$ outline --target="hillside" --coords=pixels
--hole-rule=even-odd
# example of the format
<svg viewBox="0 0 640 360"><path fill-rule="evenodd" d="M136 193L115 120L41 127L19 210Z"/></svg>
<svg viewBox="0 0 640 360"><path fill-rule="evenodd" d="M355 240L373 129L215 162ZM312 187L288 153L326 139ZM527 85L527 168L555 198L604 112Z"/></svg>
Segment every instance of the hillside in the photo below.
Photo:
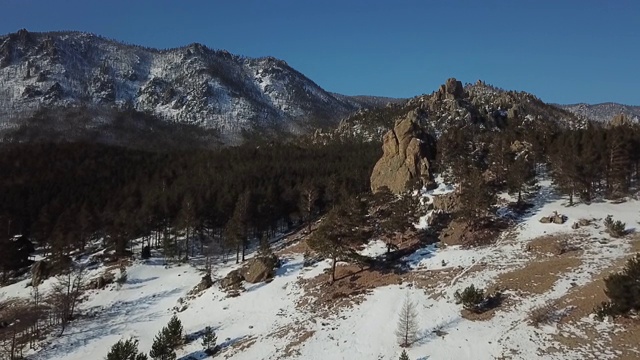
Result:
<svg viewBox="0 0 640 360"><path fill-rule="evenodd" d="M640 106L634 106L608 102L610 103L591 104L579 103L580 104L558 105L558 106L579 116L592 120L600 122L607 122L614 118L616 115L623 114L637 123L640 122Z"/></svg>
<svg viewBox="0 0 640 360"><path fill-rule="evenodd" d="M359 110L351 116L341 121L336 129L317 131L314 135L315 140L321 142L330 139L343 139L352 138L368 141L380 141L384 133L393 127L395 122L418 108L426 113L425 127L437 137L449 128L471 126L483 131L494 131L504 127L511 123L521 126L533 125L539 127L577 128L585 126L585 121L572 113L543 102L534 95L525 92L505 90L490 85L482 81L464 85L458 80L452 78L430 94L422 95L403 101L390 102L384 107Z"/></svg>
<svg viewBox="0 0 640 360"><path fill-rule="evenodd" d="M104 112L104 108L133 109L152 114L165 121L196 125L209 130L214 130L227 142L237 141L245 133L300 134L319 127L334 125L342 118L361 107L373 106L385 100L368 97L360 98L337 95L327 92L283 61L272 57L250 58L235 55L223 50L214 50L195 43L180 48L160 50L125 44L88 33L68 32L35 33L21 30L16 33L0 36L0 129L14 128L39 109L75 106L84 106ZM91 123L97 126L113 120L108 118L91 118Z"/></svg>
<svg viewBox="0 0 640 360"><path fill-rule="evenodd" d="M31 359L85 359L89 356L100 359L117 340L136 337L143 352L150 348L155 335L174 313L181 319L189 342L177 352L180 359L205 359L199 339L206 325L215 329L221 349L218 357L238 359L397 359L400 352L395 333L403 302L408 298L415 304L418 339L408 351L411 359L496 358L521 359L633 359L637 351L637 324L627 324L628 333L621 330L614 322L596 322L590 312L603 298L601 277L619 268L629 254L640 249L638 237L612 238L598 227L607 213L632 225L637 221L637 201L615 204L607 202L570 207L549 188L550 183L542 179L540 191L533 195L534 208L515 221L494 245L475 249L437 244L421 245L421 249L402 258L393 271L378 269L361 270L346 263L338 264L340 279L333 285L326 284L329 260L306 266L302 233L293 233L274 239L272 246L283 262L270 283L244 283L238 296L232 296L222 288L220 280L239 266L225 262L224 256L216 257L213 267L214 285L195 295L188 293L200 280L204 257L195 257L189 264L164 266L159 252L148 260L135 260L127 269L128 277L123 286L109 285L103 290L90 290L81 305L84 316L73 323L63 336L51 337L35 350L27 350ZM470 314L454 303L454 292L472 284L487 289L500 289L505 297L501 306L481 315ZM29 298L25 280L0 289L0 302L12 297ZM385 247L381 240L371 237L359 253L378 258L384 257ZM538 218L559 211L569 218L565 225L541 224ZM115 272L114 267L92 266L88 278L94 278L105 272ZM441 183L437 191L422 194L425 200L448 193L447 186ZM593 219L592 225L575 230L570 225L580 219ZM79 262L89 264L101 255L100 251L80 258ZM410 247L417 240L409 236L400 248ZM54 282L51 278L39 287L45 292Z"/></svg>

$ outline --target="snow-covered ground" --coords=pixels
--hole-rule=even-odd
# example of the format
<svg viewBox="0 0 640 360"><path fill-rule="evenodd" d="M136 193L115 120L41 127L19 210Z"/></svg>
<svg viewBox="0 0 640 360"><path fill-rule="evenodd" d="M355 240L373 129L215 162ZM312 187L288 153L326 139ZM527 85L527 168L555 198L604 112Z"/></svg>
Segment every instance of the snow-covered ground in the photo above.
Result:
<svg viewBox="0 0 640 360"><path fill-rule="evenodd" d="M187 334L197 334L207 326L213 327L225 348L217 358L254 359L397 359L401 351L394 334L399 312L407 296L416 304L418 313L419 340L407 351L411 359L538 359L585 359L585 349L564 349L552 339L559 330L555 324L536 328L527 322L529 311L548 302L562 297L575 287L589 283L601 270L629 254L629 239L614 239L605 234L602 227L591 226L573 230L570 226L580 218L595 219L597 225L608 214L634 228L640 219L640 202L632 200L619 204L604 202L566 207L565 200L554 195L548 182L543 182L534 207L511 232L505 233L495 245L474 249L464 249L454 246L431 245L405 258L410 271L438 274L440 270L459 270L453 278L442 282L437 288L442 296L436 296L412 282L378 287L367 295L362 303L319 318L314 310L298 304L305 296L304 280L313 279L330 266L327 260L305 269L302 254L287 254L274 280L267 284L248 284L239 297L230 298L216 284L196 298L186 300L187 309L178 313ZM140 349L146 352L150 349L153 338L172 316L180 298L187 299L186 293L199 282L201 273L190 265L166 267L152 260L148 262L135 262L128 270L128 281L120 290L112 289L90 292L81 309L91 316L74 321L63 336L51 338L32 358L37 359L101 359L116 340L133 337L140 341ZM582 234L586 240L581 246L581 264L560 275L553 285L544 293L527 295L508 293L513 304L497 310L490 319L472 321L461 316L460 305L454 304L453 293L469 285L488 287L502 274L525 266L533 261L533 255L523 250L531 240L540 236L563 233ZM25 281L0 289L0 299L30 296ZM197 339L178 351L179 358L205 358ZM541 224L538 219L555 211L567 215L566 224ZM383 241L374 240L360 253L375 256L387 251ZM220 278L238 265L217 263L214 278ZM606 322L597 325L601 332L611 331L612 325ZM590 352L595 357L614 358L612 354ZM556 353L544 351L553 346L562 350ZM473 270L477 264L485 264L482 271ZM588 323L593 319L585 317L581 322ZM452 191L443 186L438 192Z"/></svg>

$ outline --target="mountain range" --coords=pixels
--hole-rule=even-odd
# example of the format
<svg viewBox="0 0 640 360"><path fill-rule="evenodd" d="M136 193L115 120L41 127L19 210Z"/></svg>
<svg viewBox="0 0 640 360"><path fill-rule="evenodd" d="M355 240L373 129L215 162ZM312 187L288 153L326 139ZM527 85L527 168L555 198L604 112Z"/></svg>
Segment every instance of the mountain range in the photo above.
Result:
<svg viewBox="0 0 640 360"><path fill-rule="evenodd" d="M421 96L411 99L398 99L370 96L347 96L326 91L282 60L271 57L251 58L235 55L223 50L214 50L197 43L178 48L162 50L127 44L88 33L67 31L61 32L36 33L23 30L0 37L0 136L11 141L30 141L40 139L87 140L127 145L146 137L146 141L162 138L161 147L198 138L202 143L227 144L238 143L252 136L280 136L304 134L374 117L384 117L386 124L369 135L377 136L390 127L388 113L409 111L429 96ZM469 114L470 104L443 103L446 108L432 108L432 117L439 121L467 116L478 117L479 106L484 106L485 113L526 107L538 98L512 94L505 104L490 103L502 90L480 84L471 91L486 98L472 106L477 108ZM631 119L640 117L640 107L608 103L595 105L582 104L557 106L582 118L605 121L620 113L626 113ZM372 128L380 124L367 120L356 127ZM566 113L554 113L555 118L566 117Z"/></svg>
<svg viewBox="0 0 640 360"><path fill-rule="evenodd" d="M394 99L361 96L351 97L328 92L281 60L272 57L250 58L235 55L223 50L213 50L197 43L174 49L160 50L125 44L88 33L76 32L35 33L21 30L16 33L0 36L0 120L3 129L19 127L22 120L42 108L65 108L82 105L92 108L132 109L151 114L174 123L196 125L202 128L217 131L225 142L238 141L243 133L279 133L300 134L319 127L335 125L343 117L362 107L378 106Z"/></svg>

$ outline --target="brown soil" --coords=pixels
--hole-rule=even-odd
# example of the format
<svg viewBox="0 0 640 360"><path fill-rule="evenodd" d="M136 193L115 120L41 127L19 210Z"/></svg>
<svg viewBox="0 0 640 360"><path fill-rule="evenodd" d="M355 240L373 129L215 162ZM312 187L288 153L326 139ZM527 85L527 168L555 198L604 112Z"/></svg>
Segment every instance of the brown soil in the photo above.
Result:
<svg viewBox="0 0 640 360"><path fill-rule="evenodd" d="M300 351L299 353L298 347L310 338L315 334L315 330L295 329L296 337L294 340L287 344L283 351L281 358L287 358L293 356L300 356Z"/></svg>
<svg viewBox="0 0 640 360"><path fill-rule="evenodd" d="M619 360L636 360L640 358L640 350L638 345L640 344L640 320L636 319L620 319L619 322L625 331L618 331L611 336L611 347L622 352L618 358Z"/></svg>
<svg viewBox="0 0 640 360"><path fill-rule="evenodd" d="M554 256L561 255L567 253L578 251L580 242L585 240L584 235L568 234L562 234L560 235L553 235L536 238L532 240L527 244L526 249L527 251L532 253L539 257Z"/></svg>
<svg viewBox="0 0 640 360"><path fill-rule="evenodd" d="M257 339L256 337L245 337L233 342L227 347L223 348L223 355L225 359L230 359L235 355L243 352L252 346L256 343Z"/></svg>
<svg viewBox="0 0 640 360"><path fill-rule="evenodd" d="M363 269L354 265L336 267L336 281L333 283L330 282L331 275L328 273L322 274L312 279L302 280L301 281L306 290L305 295L298 306L308 308L315 311L322 310L336 309L360 303L363 299L365 294L368 294L373 288L394 284L403 284L402 273L394 269L383 270L379 269Z"/></svg>
<svg viewBox="0 0 640 360"><path fill-rule="evenodd" d="M491 287L491 291L502 290L513 290L517 292L538 294L542 294L551 289L560 276L573 268L578 267L581 263L581 259L569 256L563 256L550 258L540 261L534 261L522 268L499 275L495 282Z"/></svg>
<svg viewBox="0 0 640 360"><path fill-rule="evenodd" d="M505 230L507 224L501 223L488 218L484 218L472 222L459 219L451 221L447 227L442 231L439 238L441 242L447 245L480 246L492 244L497 238L501 231Z"/></svg>
<svg viewBox="0 0 640 360"><path fill-rule="evenodd" d="M562 331L558 334L553 335L554 340L558 341L564 348L584 348L584 359L599 359L599 355L594 355L607 351L611 353L615 351L616 359L627 360L640 359L640 321L636 319L628 319L622 318L616 319L616 329L613 333L609 332L605 335L590 324L580 323L579 320L593 313L593 309L602 302L607 300L604 290L604 278L623 267L627 259L640 249L640 236L636 235L631 240L632 254L625 258L617 261L604 270L587 285L575 288L552 304L556 309L568 309L566 316L559 320L560 330L566 325L576 326L585 336L578 336L570 332ZM549 349L560 353L561 349Z"/></svg>
<svg viewBox="0 0 640 360"><path fill-rule="evenodd" d="M586 285L572 289L566 294L555 302L558 308L571 308L567 317L563 318L562 322L577 321L592 313L595 307L608 299L604 292L604 278L610 274L619 270L623 267L627 260L634 253L640 251L640 234L631 239L632 252L630 256L618 260L610 266L602 270L599 275L595 277L591 282Z"/></svg>

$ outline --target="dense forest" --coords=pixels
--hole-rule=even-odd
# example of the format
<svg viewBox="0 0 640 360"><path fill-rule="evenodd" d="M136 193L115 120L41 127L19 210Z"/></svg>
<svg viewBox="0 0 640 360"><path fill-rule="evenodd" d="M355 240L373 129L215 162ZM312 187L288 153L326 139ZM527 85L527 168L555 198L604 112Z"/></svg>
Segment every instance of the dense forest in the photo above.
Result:
<svg viewBox="0 0 640 360"><path fill-rule="evenodd" d="M7 245L14 235L23 234L55 257L65 257L93 240L102 239L118 257L129 252L131 239L143 237L148 245L160 247L173 258L188 256L188 238L218 238L228 252L242 253L250 241L290 229L326 212L345 200L369 191L369 179L373 165L381 156L381 142L329 141L322 145L300 140L283 142L256 141L239 146L214 149L147 151L88 143L39 143L5 144L0 150L0 238L4 250L0 265L6 271L19 266L13 260L21 249ZM636 192L640 183L640 127L627 122L613 127L592 123L581 129L553 127L543 121L527 122L523 119L495 129L464 125L448 127L440 136L437 143L437 158L432 167L449 181L459 184L460 201L463 205L458 215L472 220L491 215L497 191L507 191L517 197L519 204L542 172L551 176L559 192L573 201L589 202L601 198L619 198ZM177 242L178 233L186 236L186 244Z"/></svg>
<svg viewBox="0 0 640 360"><path fill-rule="evenodd" d="M368 179L373 165L381 152L379 143L335 143L325 146L302 146L291 143L273 143L251 144L214 150L151 152L86 143L50 144L18 144L5 146L0 152L0 192L0 232L4 241L16 234L26 235L55 255L67 255L74 249L84 247L91 239L104 238L118 254L124 254L130 239L148 235L153 230L221 231L242 205L247 231L257 235L286 229L339 201L343 196L369 190Z"/></svg>

